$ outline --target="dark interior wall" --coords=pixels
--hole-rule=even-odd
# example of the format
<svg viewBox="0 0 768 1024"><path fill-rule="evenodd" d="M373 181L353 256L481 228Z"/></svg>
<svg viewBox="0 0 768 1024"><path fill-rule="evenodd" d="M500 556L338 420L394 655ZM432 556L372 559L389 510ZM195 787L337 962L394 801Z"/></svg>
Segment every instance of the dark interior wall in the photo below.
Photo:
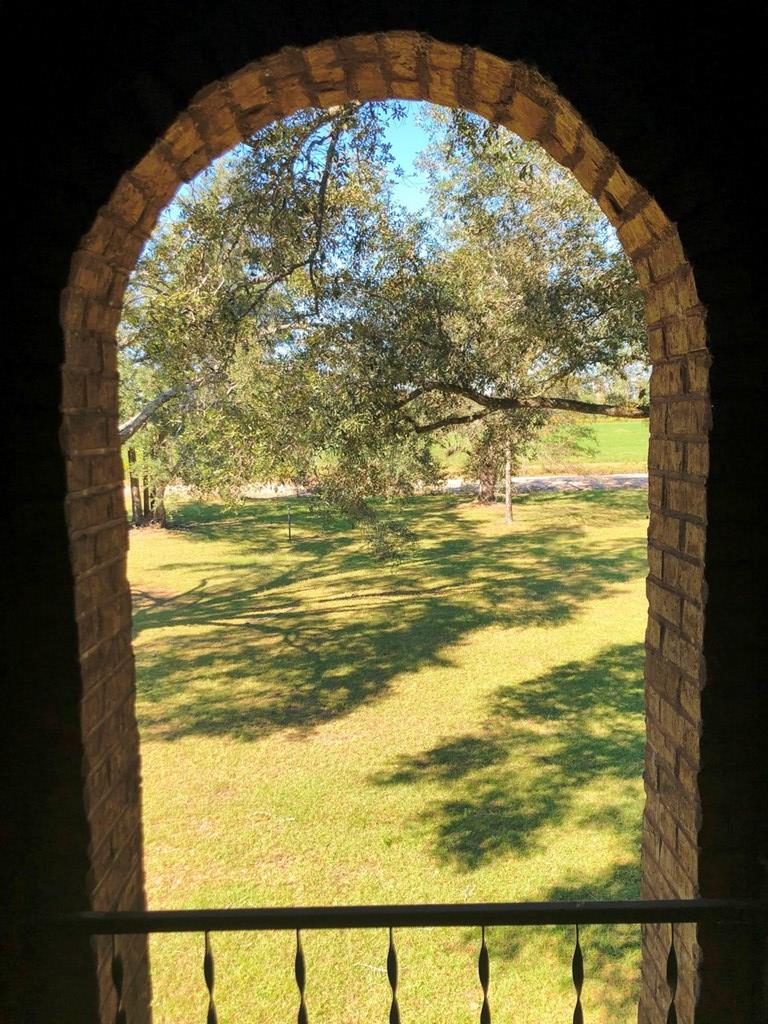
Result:
<svg viewBox="0 0 768 1024"><path fill-rule="evenodd" d="M59 368L63 355L57 307L73 251L124 170L135 164L198 88L277 48L360 32L409 28L534 64L555 84L677 225L709 317L713 419L707 562L709 597L705 640L708 670L702 742L702 895L757 894L766 853L764 802L766 771L765 707L766 623L764 590L768 569L764 504L758 499L766 470L766 305L760 251L763 211L759 120L752 121L750 100L765 94L759 48L765 31L738 4L716 15L637 4L617 8L560 2L489 4L347 4L330 0L314 8L300 2L138 3L73 5L47 14L16 4L12 47L28 71L6 86L11 162L16 173L8 207L18 228L10 248L13 327L5 331L5 377L10 386L7 521L8 553L4 562L9 686L3 704L4 807L0 825L11 910L17 917L85 905L87 831L82 803L77 647L64 515L64 475L59 443ZM87 949L62 943L54 955L42 937L22 945L12 929L0 954L16 1016L32 1020L88 1020ZM702 1020L724 1020L705 984ZM744 958L737 942L731 955Z"/></svg>

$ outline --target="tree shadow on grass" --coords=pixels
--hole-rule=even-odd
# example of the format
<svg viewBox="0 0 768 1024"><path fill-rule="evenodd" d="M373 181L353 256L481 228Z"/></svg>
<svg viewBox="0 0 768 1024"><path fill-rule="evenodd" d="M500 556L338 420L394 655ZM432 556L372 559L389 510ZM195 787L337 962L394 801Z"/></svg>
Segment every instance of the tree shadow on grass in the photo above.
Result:
<svg viewBox="0 0 768 1024"><path fill-rule="evenodd" d="M609 646L591 661L566 663L537 678L496 690L487 719L479 732L450 740L414 757L402 758L388 773L378 775L374 781L385 786L436 784L446 792L429 802L421 821L431 831L434 857L464 871L474 870L489 860L512 852L525 853L542 847L544 831L568 821L580 823L580 829L613 827L624 831L628 824L624 806L604 802L596 809L584 802L584 788L595 781L633 780L641 777L644 751L642 643Z"/></svg>
<svg viewBox="0 0 768 1024"><path fill-rule="evenodd" d="M476 733L455 737L415 756L399 759L390 771L373 778L380 786L430 786L440 794L428 803L417 824L428 829L434 858L463 872L476 870L492 860L512 854L523 855L545 850L554 829L569 829L574 837L571 859L559 883L535 894L535 898L554 901L625 900L639 898L641 818L635 800L622 798L622 785L641 778L644 750L642 643L609 646L591 660L569 662L536 678L495 691L486 721ZM639 984L640 927L635 925L588 926L580 929L586 976L583 1001L587 1016L599 1007L610 1021L629 1021L636 1012ZM550 979L553 991L567 991L575 939L575 927L489 928L488 940L492 961L502 975L538 958L561 965L561 972ZM592 834L617 833L627 854L596 874L582 843ZM603 785L595 803L585 791L596 783Z"/></svg>
<svg viewBox="0 0 768 1024"><path fill-rule="evenodd" d="M587 1020L599 1008L611 1022L630 1022L636 1014L639 991L639 970L641 943L640 925L581 925L579 938L583 958L585 978L582 999ZM531 944L540 944L544 954L560 967L555 981L562 990L570 983L571 960L575 945L575 926L552 926L544 928L513 927L489 929L488 941L493 960L501 974L513 972ZM574 864L573 881L554 886L545 893L544 899L552 901L629 900L639 898L640 870L639 857L632 863L617 863L586 880L579 880L578 866ZM640 825L638 821L637 838L639 847Z"/></svg>
<svg viewBox="0 0 768 1024"><path fill-rule="evenodd" d="M277 511L270 500L255 501L238 510L186 509L179 520L195 538L226 541L226 549L193 566L204 579L182 595L143 593L134 620L136 633L158 629L157 638L139 648L139 723L154 736L170 740L189 735L230 735L247 741L287 727L302 732L384 695L395 676L428 665L451 665L450 647L475 631L493 625L516 627L558 625L575 615L583 603L642 573L646 561L644 544L596 542L575 515L563 522L544 506L540 526L489 537L482 524L465 517L462 499L420 498L404 508L425 539L412 561L395 569L383 569L344 532L315 534L311 515L295 500L298 540L288 548L283 539L280 558L271 557ZM513 835L548 797L533 790L508 822L506 831ZM637 517L636 502L612 500L601 506L612 519ZM484 798L488 807L505 796L487 779ZM580 510L584 496L564 507ZM453 818L462 819L462 806L455 806ZM162 629L186 627L164 637ZM531 503L546 506L539 495Z"/></svg>

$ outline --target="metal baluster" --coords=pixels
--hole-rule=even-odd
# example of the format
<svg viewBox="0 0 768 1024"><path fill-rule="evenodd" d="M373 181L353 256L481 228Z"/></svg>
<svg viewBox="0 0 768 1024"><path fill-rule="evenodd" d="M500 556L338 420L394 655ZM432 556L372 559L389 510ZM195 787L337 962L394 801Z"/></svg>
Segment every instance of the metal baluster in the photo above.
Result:
<svg viewBox="0 0 768 1024"><path fill-rule="evenodd" d="M574 987L576 991L576 1002L573 1015L573 1024L583 1024L584 1018L581 1002L581 994L584 978L584 973L583 958L579 936L579 925L576 923L576 941L572 961L572 976Z"/></svg>
<svg viewBox="0 0 768 1024"><path fill-rule="evenodd" d="M396 951L393 938L393 932L390 926L389 933L389 946L387 958L387 973L392 993L392 998L389 1016L389 1024L400 1024L400 1013L396 994L398 982L398 963Z"/></svg>
<svg viewBox="0 0 768 1024"><path fill-rule="evenodd" d="M675 1003L678 978L678 967L677 956L675 946L675 938L674 925L672 922L671 929L670 947L667 958L666 971L666 977L670 998L670 1002L666 1019L666 1024L677 1024L677 1015Z"/></svg>
<svg viewBox="0 0 768 1024"><path fill-rule="evenodd" d="M298 1024L307 1024L308 1020L307 1010L305 1000L305 988L306 972L304 955L301 940L301 935L300 928L296 930L296 938L295 977L300 997L300 1001L297 1018Z"/></svg>
<svg viewBox="0 0 768 1024"><path fill-rule="evenodd" d="M481 935L481 945L478 963L478 969L479 977L483 993L483 999L480 1016L480 1024L491 1024L491 1016L488 998L489 979L490 975L489 962L489 956L485 938L485 927L483 925Z"/></svg>
<svg viewBox="0 0 768 1024"><path fill-rule="evenodd" d="M207 1013L207 1024L217 1024L218 1020L213 995L215 977L214 966L214 960L210 944L209 934L206 930L205 935L204 959L203 963L204 977L209 996L209 1001Z"/></svg>
<svg viewBox="0 0 768 1024"><path fill-rule="evenodd" d="M116 1003L115 1024L126 1024L126 1013L123 1003L123 974L124 976L122 957L117 953L116 944L116 938L113 933L112 943L111 973L114 991L116 996Z"/></svg>

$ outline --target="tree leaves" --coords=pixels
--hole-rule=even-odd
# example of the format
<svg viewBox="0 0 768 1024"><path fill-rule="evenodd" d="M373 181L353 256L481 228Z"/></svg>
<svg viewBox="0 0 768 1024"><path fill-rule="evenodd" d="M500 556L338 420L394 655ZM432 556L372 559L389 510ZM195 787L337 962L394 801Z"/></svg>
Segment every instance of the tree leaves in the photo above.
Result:
<svg viewBox="0 0 768 1024"><path fill-rule="evenodd" d="M340 496L342 483L355 507L372 495L395 495L435 477L428 435L460 425L481 461L511 442L520 452L547 420L547 409L589 403L640 406L644 374L642 303L633 273L596 206L569 175L536 147L470 114L427 108L432 143L419 159L429 184L428 206L409 214L392 199L397 170L385 135L386 124L403 116L398 105L369 103L302 112L265 128L196 181L164 217L132 276L120 331L121 418L141 426L131 440L152 470L202 489L232 493L252 479L297 480Z"/></svg>

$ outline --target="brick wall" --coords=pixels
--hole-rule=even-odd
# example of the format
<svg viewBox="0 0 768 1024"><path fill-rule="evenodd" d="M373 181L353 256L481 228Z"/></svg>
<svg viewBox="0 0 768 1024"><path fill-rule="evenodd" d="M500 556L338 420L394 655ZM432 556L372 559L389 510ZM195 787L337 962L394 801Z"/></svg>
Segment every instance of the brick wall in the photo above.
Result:
<svg viewBox="0 0 768 1024"><path fill-rule="evenodd" d="M125 574L126 534L117 430L115 332L128 274L157 217L181 184L263 124L307 106L396 97L465 107L543 145L598 201L635 266L646 297L650 353L652 357L647 690L647 800L642 851L645 896L697 895L697 830L700 816L697 789L704 585L709 366L704 315L677 231L654 200L630 178L554 86L526 65L498 59L478 49L444 44L417 33L395 32L326 42L304 49L286 49L205 88L120 183L76 252L61 309L67 356L64 368L64 433L69 483L67 510L75 583L83 683L82 721L86 760L86 807L91 828L92 900L97 908L135 906L141 898L141 839L138 744L134 714L134 682L130 643L130 611ZM653 1020L666 990L662 972L667 948L651 929L645 937L644 1019ZM681 1022L692 1021L693 996L689 973L681 973ZM144 976L140 946L128 955L127 985ZM691 953L696 945L689 930L683 938Z"/></svg>
<svg viewBox="0 0 768 1024"><path fill-rule="evenodd" d="M643 876L647 893L755 896L764 888L768 846L764 805L767 764L765 582L768 578L768 534L758 490L768 475L765 326L768 321L761 235L755 228L763 172L748 98L765 93L763 31L745 15L666 7L658 19L649 5L574 5L563 0L519 0L513 5L329 1L312 9L300 0L223 0L216 5L134 0L113 26L84 4L50 9L20 6L12 14L31 70L10 89L4 125L18 173L8 212L21 223L12 244L9 290L16 319L4 349L4 381L12 384L5 467L12 501L6 505L9 541L2 579L12 631L4 674L2 856L12 915L0 949L0 1016L37 1023L94 1021L98 979L103 1007L110 1011L103 951L97 975L88 944L25 933L19 921L85 905L142 905L136 735L132 714L132 665L125 646L128 612L114 416L114 332L126 276L177 179L190 176L251 128L307 102L352 96L423 96L466 105L535 137L575 172L620 227L649 299L649 343L654 361L648 646L649 746ZM760 992L766 1000L765 943L739 931L701 930L697 937L701 966L695 1024L745 1024L760 1019ZM667 934L650 930L646 938L643 1021L656 1018ZM539 66L593 126L599 145L582 122L537 73L483 55L482 49ZM314 47L318 39L407 27L456 45L437 45L409 32ZM134 1003L147 1002L143 951L126 945ZM288 42L309 51L293 50L232 75L255 57L277 52ZM708 367L701 314L686 261L694 267L698 294L706 309ZM642 183L677 227L676 233L630 176ZM68 482L59 447L63 402ZM63 350L58 304L62 304L67 350ZM712 422L704 395L708 369ZM706 530L706 580L701 575Z"/></svg>

